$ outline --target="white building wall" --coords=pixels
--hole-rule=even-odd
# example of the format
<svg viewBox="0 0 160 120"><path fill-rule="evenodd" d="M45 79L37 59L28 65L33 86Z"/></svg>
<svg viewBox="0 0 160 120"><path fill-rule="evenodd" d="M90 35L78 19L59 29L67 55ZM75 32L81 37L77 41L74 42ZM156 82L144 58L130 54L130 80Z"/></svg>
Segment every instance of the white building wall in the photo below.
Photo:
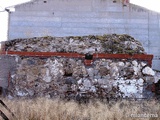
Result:
<svg viewBox="0 0 160 120"><path fill-rule="evenodd" d="M126 7L122 6L121 0L117 0L117 3L113 3L113 0L39 0L27 4L23 4L16 7L16 11L10 15L11 19L9 29L10 30L9 35L9 39L22 38L34 37L43 36L69 36L88 35L92 34L97 35L108 34L112 33L121 34L129 34L140 41L143 45L147 53L154 54L153 67L160 70L160 61L159 63L160 55L160 15L154 12L149 11L131 4ZM43 2L46 1L46 3Z"/></svg>

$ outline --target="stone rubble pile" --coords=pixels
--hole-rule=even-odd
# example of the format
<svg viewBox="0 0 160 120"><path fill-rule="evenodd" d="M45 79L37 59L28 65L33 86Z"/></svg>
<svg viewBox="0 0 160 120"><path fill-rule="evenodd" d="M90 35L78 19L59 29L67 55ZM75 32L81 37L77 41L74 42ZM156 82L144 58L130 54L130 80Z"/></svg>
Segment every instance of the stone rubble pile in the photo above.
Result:
<svg viewBox="0 0 160 120"><path fill-rule="evenodd" d="M18 57L17 55L16 60L18 66L16 72L11 76L12 80L13 87L11 87L9 91L10 91L9 96L12 97L44 97L51 98L78 99L78 96L86 95L90 98L100 98L104 99L121 98L127 98L125 97L134 98L144 98L150 96L150 93L145 93L145 86L155 81L154 80L154 72L146 63L142 61L130 60L122 59L124 60L104 59L98 59L94 61L92 66L85 66L83 60L79 59L67 58L62 58L52 57L48 58L26 57Z"/></svg>
<svg viewBox="0 0 160 120"><path fill-rule="evenodd" d="M108 35L98 36L91 35L87 36L85 36L79 37L81 36L73 37L74 36L68 37L52 37L48 36L44 37L39 37L24 39L17 39L5 42L5 48L6 50L15 51L19 51L38 52L73 52L86 54L87 53L93 54L94 53L110 53L114 54L119 53L124 53L131 54L138 53L142 54L145 53L143 48L140 42L136 40L132 37L128 35L124 34L125 35L109 34Z"/></svg>

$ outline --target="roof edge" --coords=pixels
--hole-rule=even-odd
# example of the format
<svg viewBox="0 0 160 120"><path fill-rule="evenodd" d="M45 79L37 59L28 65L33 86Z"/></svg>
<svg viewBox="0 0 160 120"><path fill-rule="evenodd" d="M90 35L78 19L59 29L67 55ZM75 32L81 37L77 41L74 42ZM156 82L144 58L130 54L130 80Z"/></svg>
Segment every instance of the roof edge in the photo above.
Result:
<svg viewBox="0 0 160 120"><path fill-rule="evenodd" d="M143 10L147 12L151 12L149 11L154 12L156 12L154 13L160 14L160 12L155 11L144 7L139 5L134 4L129 2L128 5L130 5L134 7L134 6ZM7 7L5 8L16 7L23 6L28 4L32 4L37 1L41 1L39 0L30 0L30 1L22 3L15 5ZM122 4L124 3L120 2L118 3L122 3Z"/></svg>

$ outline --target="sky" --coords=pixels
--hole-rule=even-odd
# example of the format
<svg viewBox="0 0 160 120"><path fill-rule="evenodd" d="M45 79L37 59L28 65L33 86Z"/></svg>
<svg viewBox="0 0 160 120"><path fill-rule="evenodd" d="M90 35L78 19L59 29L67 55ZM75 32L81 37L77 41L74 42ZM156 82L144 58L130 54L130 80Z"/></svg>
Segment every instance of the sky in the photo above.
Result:
<svg viewBox="0 0 160 120"><path fill-rule="evenodd" d="M158 12L160 12L160 0L130 0L131 3L136 4L151 10Z"/></svg>
<svg viewBox="0 0 160 120"><path fill-rule="evenodd" d="M22 3L29 1L31 0L0 0L0 8L1 6L0 10L3 8L10 6L11 6Z"/></svg>
<svg viewBox="0 0 160 120"><path fill-rule="evenodd" d="M12 6L18 4L19 4L30 1L31 0L0 0L0 41L4 41L7 40L8 23L8 13L6 12L1 12L7 7ZM143 7L144 7L157 12L160 12L160 0L130 0L131 3L142 6Z"/></svg>

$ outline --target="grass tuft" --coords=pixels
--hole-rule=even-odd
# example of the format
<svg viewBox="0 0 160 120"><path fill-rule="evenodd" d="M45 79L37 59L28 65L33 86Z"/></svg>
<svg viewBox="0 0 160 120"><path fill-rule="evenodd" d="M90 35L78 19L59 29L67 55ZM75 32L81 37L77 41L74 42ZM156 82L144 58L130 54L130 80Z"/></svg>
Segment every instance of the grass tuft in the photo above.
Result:
<svg viewBox="0 0 160 120"><path fill-rule="evenodd" d="M99 101L94 101L87 104L79 104L73 101L68 101L68 102L56 99L57 100L53 100L44 98L39 98L35 99L30 99L9 100L4 99L3 101L6 102L5 103L17 117L16 119L11 116L6 109L0 106L0 108L10 119L11 120L140 120L138 119L147 120L158 120L160 117L160 104L159 102L154 100L148 101L142 100L144 101L127 101L125 100L117 102L111 101L113 102L107 103L103 103ZM151 116L149 117L136 117L131 115L139 115L141 114L151 114L158 115L158 117ZM0 120L2 119L0 116Z"/></svg>

